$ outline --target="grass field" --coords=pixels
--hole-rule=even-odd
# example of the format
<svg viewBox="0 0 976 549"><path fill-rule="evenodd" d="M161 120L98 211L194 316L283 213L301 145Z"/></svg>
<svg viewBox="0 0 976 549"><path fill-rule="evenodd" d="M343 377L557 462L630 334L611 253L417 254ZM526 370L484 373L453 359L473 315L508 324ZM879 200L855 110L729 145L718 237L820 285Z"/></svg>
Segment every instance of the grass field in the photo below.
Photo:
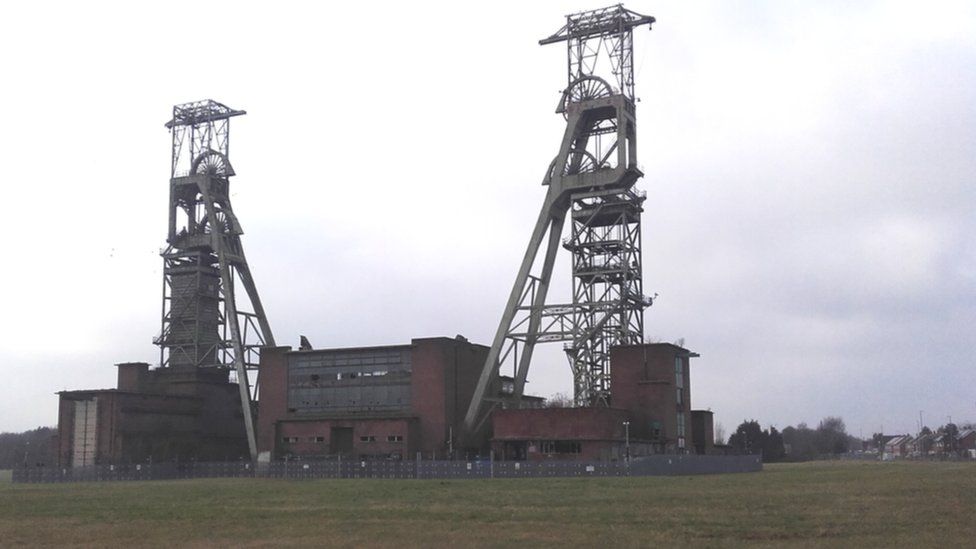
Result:
<svg viewBox="0 0 976 549"><path fill-rule="evenodd" d="M343 480L297 481L236 479L47 485L0 484L0 546L23 544L193 546L278 544L358 547L431 546L510 546L514 544L594 547L654 545L757 546L812 545L843 546L970 546L976 534L976 463L879 463L821 462L805 464L768 465L762 473L711 476L584 479L429 480Z"/></svg>

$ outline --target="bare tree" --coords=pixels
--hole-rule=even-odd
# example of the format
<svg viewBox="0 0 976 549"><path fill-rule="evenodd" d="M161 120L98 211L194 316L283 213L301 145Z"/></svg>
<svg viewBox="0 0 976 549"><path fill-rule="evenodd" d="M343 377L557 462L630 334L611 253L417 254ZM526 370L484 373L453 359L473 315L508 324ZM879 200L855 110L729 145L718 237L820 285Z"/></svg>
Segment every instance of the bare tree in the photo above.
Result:
<svg viewBox="0 0 976 549"><path fill-rule="evenodd" d="M574 403L573 398L563 393L556 393L546 399L544 406L547 408L568 408L573 407Z"/></svg>
<svg viewBox="0 0 976 549"><path fill-rule="evenodd" d="M714 428L714 443L717 445L725 445L725 428L721 423L717 423Z"/></svg>

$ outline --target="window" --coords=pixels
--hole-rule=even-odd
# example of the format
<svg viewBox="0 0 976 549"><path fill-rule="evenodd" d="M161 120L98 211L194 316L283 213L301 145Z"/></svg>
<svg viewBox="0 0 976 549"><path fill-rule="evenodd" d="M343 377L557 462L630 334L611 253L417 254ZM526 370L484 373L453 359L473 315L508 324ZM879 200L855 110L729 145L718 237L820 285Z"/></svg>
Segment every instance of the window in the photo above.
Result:
<svg viewBox="0 0 976 549"><path fill-rule="evenodd" d="M677 413L677 435L679 439L683 439L686 433L685 428L685 413Z"/></svg>
<svg viewBox="0 0 976 549"><path fill-rule="evenodd" d="M681 388L677 388L676 391L676 402L679 407L681 407L683 403L683 389Z"/></svg>
<svg viewBox="0 0 976 549"><path fill-rule="evenodd" d="M651 428L651 435L652 439L661 439L661 423L658 421L653 421Z"/></svg>
<svg viewBox="0 0 976 549"><path fill-rule="evenodd" d="M574 441L556 441L555 446L556 453L565 454L581 454L581 443Z"/></svg>
<svg viewBox="0 0 976 549"><path fill-rule="evenodd" d="M387 441L390 442L401 442L404 440L403 439L402 435L388 435L387 437Z"/></svg>
<svg viewBox="0 0 976 549"><path fill-rule="evenodd" d="M684 388L683 363L682 357L675 357L675 383L676 387L680 388Z"/></svg>
<svg viewBox="0 0 976 549"><path fill-rule="evenodd" d="M299 441L299 437L283 437L283 442L288 443L298 443Z"/></svg>
<svg viewBox="0 0 976 549"><path fill-rule="evenodd" d="M576 441L551 441L540 441L540 451L544 454L581 454L581 443Z"/></svg>
<svg viewBox="0 0 976 549"><path fill-rule="evenodd" d="M374 435L363 435L365 436L360 436L360 442L375 442L376 439Z"/></svg>

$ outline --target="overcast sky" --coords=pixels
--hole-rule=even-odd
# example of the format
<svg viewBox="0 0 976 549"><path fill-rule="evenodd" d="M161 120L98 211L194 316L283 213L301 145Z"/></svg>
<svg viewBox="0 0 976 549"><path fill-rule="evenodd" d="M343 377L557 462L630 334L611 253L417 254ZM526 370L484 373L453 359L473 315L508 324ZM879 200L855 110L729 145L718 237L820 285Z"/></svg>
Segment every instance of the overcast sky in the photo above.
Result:
<svg viewBox="0 0 976 549"><path fill-rule="evenodd" d="M0 152L4 210L0 220L4 257L0 278L0 432L56 424L57 390L114 387L117 361L157 361L162 259L166 227L170 136L163 126L175 104L209 97L250 113L232 122L233 202L245 231L245 248L277 340L295 346L302 333L317 347L398 344L415 337L460 335L490 344L545 191L539 183L561 140L564 120L553 112L566 76L563 46L538 47L537 41L561 27L564 14L601 6L590 2L381 3L170 3L16 2L0 7ZM976 14L972 2L644 2L626 4L659 20L635 33L639 149L648 197L643 222L645 291L661 296L646 316L647 336L664 341L682 339L702 356L692 364L693 407L711 408L728 432L749 417L780 427L839 414L852 434L915 431L920 409L928 426L976 419ZM571 375L559 344L537 351L527 390L538 395L571 391ZM552 301L570 299L569 263L562 256L553 282Z"/></svg>

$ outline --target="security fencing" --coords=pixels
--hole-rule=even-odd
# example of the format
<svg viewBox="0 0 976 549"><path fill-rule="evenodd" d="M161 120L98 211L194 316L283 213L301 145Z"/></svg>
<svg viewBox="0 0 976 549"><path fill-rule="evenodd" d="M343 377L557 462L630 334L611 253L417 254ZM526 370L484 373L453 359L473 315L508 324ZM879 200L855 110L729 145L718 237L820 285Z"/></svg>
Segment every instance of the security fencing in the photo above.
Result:
<svg viewBox="0 0 976 549"><path fill-rule="evenodd" d="M266 478L295 480L320 479L440 479L655 476L713 474L754 472L762 470L761 457L753 455L726 456L692 455L656 455L636 458L630 462L523 461L496 461L492 460L460 461L414 460L394 461L372 460L288 461L265 463L237 462L201 462L104 465L70 468L22 468L13 470L13 482L36 483L166 480L206 478Z"/></svg>

